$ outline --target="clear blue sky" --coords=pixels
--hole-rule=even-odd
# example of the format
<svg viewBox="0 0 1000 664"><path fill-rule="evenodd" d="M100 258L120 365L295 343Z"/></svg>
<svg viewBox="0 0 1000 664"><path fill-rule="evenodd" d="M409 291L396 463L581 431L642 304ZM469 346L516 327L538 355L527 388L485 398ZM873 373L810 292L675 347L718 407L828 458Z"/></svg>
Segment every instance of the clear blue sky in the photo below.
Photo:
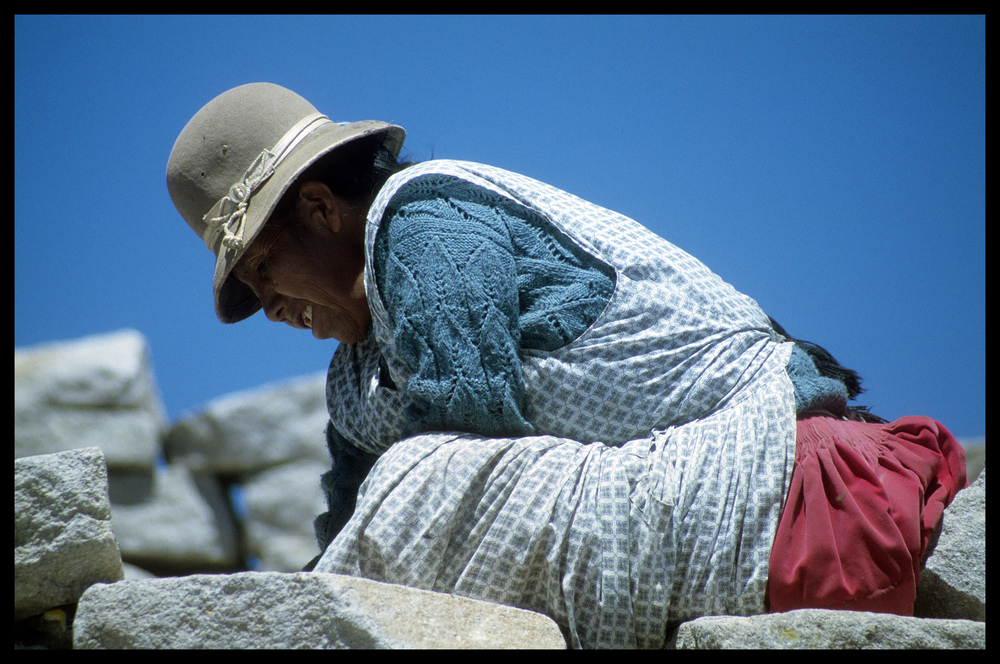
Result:
<svg viewBox="0 0 1000 664"><path fill-rule="evenodd" d="M200 107L231 86L270 80L297 91L334 120L381 119L406 127L409 157L469 159L519 171L631 216L696 256L756 301L794 335L819 343L866 378L862 401L887 418L920 413L940 420L960 437L985 435L985 17L92 17L15 17L15 347L133 327L147 335L167 412L173 420L216 396L324 369L337 345L257 317L228 327L216 320L211 299L212 256L174 210L165 187L165 163L177 134Z"/></svg>

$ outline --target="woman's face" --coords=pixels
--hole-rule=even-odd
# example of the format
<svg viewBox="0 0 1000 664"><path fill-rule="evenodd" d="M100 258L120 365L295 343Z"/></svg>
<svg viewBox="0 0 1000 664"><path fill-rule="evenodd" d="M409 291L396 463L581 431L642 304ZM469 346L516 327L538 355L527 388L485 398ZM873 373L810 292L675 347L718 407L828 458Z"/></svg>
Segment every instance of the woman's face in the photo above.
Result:
<svg viewBox="0 0 1000 664"><path fill-rule="evenodd" d="M298 329L310 329L317 339L333 338L344 343L356 343L366 338L371 317L363 285L364 261L363 248L356 242L350 242L341 224L329 225L314 218L300 217L279 227L267 223L233 271L233 275L252 289L259 299L268 318L276 322L284 322Z"/></svg>

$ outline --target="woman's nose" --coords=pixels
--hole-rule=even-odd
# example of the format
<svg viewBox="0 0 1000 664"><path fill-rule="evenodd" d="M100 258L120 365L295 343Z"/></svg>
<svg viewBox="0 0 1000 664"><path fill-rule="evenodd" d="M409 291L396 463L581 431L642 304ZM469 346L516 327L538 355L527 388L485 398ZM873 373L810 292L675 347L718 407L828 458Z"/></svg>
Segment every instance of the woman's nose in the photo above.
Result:
<svg viewBox="0 0 1000 664"><path fill-rule="evenodd" d="M287 301L285 297L270 291L261 298L261 303L266 315L268 319L274 322L283 322L285 319Z"/></svg>

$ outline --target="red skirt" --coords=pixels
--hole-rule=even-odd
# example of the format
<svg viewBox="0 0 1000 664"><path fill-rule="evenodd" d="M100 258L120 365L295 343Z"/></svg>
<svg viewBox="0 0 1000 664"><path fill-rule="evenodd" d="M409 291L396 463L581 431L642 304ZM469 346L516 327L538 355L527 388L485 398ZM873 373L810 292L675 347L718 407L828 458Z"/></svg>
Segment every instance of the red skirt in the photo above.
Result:
<svg viewBox="0 0 1000 664"><path fill-rule="evenodd" d="M926 417L906 417L884 425L841 420L813 413L797 421L796 459L790 487L769 562L768 599L772 613L804 608L826 608L912 615L922 558L944 511L958 491L968 486L964 450L942 425Z"/></svg>

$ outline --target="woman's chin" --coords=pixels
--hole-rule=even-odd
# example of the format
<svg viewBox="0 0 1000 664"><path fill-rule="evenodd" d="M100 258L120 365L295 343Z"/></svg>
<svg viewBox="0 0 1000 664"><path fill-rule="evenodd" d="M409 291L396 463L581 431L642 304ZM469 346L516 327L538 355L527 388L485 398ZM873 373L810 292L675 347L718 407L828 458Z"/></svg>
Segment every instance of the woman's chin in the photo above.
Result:
<svg viewBox="0 0 1000 664"><path fill-rule="evenodd" d="M358 335L348 331L331 331L321 327L313 327L311 331L315 339L320 340L326 340L335 339L341 343L350 344L356 343L364 339L364 335Z"/></svg>
<svg viewBox="0 0 1000 664"><path fill-rule="evenodd" d="M336 339L341 343L352 344L360 342L367 338L368 332L371 323L370 316L367 320L359 321L360 316L356 317L341 315L323 308L314 307L314 315L312 319L312 331L314 338L323 340Z"/></svg>
<svg viewBox="0 0 1000 664"><path fill-rule="evenodd" d="M321 330L319 328L313 327L311 330L312 334L316 339L321 340L325 340L329 339L334 338L332 335Z"/></svg>

